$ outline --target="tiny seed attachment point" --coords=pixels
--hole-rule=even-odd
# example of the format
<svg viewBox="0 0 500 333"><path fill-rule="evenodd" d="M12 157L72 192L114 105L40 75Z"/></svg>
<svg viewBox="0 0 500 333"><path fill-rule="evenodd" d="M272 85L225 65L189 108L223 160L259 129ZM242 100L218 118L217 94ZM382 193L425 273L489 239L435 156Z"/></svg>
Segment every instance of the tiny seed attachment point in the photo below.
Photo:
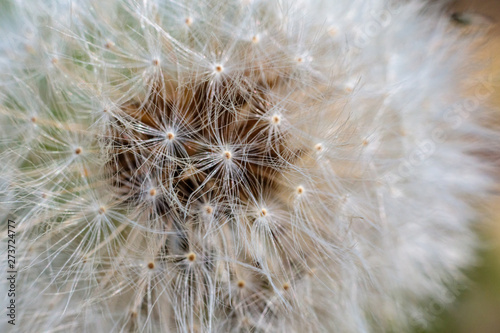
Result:
<svg viewBox="0 0 500 333"><path fill-rule="evenodd" d="M36 123L37 119L37 118L33 116L33 117L30 118L30 120L32 123Z"/></svg>
<svg viewBox="0 0 500 333"><path fill-rule="evenodd" d="M304 192L304 187L302 186L298 186L296 189L297 196L298 195L302 195Z"/></svg>
<svg viewBox="0 0 500 333"><path fill-rule="evenodd" d="M238 288L242 289L243 288L244 288L246 284L244 280L239 280L237 283Z"/></svg>
<svg viewBox="0 0 500 333"><path fill-rule="evenodd" d="M254 35L252 38L252 43L256 44L257 43L259 42L259 37L258 35Z"/></svg>
<svg viewBox="0 0 500 333"><path fill-rule="evenodd" d="M191 17L187 17L184 22L186 22L184 23L188 26L191 26L193 22L193 19Z"/></svg>
<svg viewBox="0 0 500 333"><path fill-rule="evenodd" d="M74 152L76 155L80 155L82 152L82 148L81 147L77 147Z"/></svg>
<svg viewBox="0 0 500 333"><path fill-rule="evenodd" d="M290 289L290 284L287 282L283 284L283 289L286 291Z"/></svg>
<svg viewBox="0 0 500 333"><path fill-rule="evenodd" d="M268 213L267 209L266 208L262 208L260 214L261 217L265 217Z"/></svg>
<svg viewBox="0 0 500 333"><path fill-rule="evenodd" d="M99 214L101 215L105 213L106 212L106 208L103 206L101 206L98 211Z"/></svg>
<svg viewBox="0 0 500 333"><path fill-rule="evenodd" d="M153 59L152 62L153 66L158 66L160 64L160 60L158 59Z"/></svg>
<svg viewBox="0 0 500 333"><path fill-rule="evenodd" d="M212 214L213 212L213 208L210 206L205 206L205 212L208 214Z"/></svg>
<svg viewBox="0 0 500 333"><path fill-rule="evenodd" d="M155 188L151 188L149 191L149 195L152 197L153 197L157 194L157 190Z"/></svg>
<svg viewBox="0 0 500 333"><path fill-rule="evenodd" d="M190 252L187 256L187 260L191 262L194 262L196 259L196 254L192 252Z"/></svg>
<svg viewBox="0 0 500 333"><path fill-rule="evenodd" d="M281 117L278 115L274 115L271 117L271 121L273 125L278 125L281 121Z"/></svg>
<svg viewBox="0 0 500 333"><path fill-rule="evenodd" d="M153 269L155 268L155 263L153 262L149 262L147 266L148 268L152 270Z"/></svg>
<svg viewBox="0 0 500 333"><path fill-rule="evenodd" d="M167 139L170 141L174 140L175 136L175 134L171 132L168 132L167 135Z"/></svg>
<svg viewBox="0 0 500 333"><path fill-rule="evenodd" d="M215 71L218 73L222 73L224 69L222 65L216 65L215 67Z"/></svg>
<svg viewBox="0 0 500 333"><path fill-rule="evenodd" d="M233 157L232 156L231 152L227 151L226 150L223 154L224 158L228 160L229 160Z"/></svg>
<svg viewBox="0 0 500 333"><path fill-rule="evenodd" d="M109 49L113 47L114 45L114 43L110 41L109 41L105 43L104 46L106 49Z"/></svg>

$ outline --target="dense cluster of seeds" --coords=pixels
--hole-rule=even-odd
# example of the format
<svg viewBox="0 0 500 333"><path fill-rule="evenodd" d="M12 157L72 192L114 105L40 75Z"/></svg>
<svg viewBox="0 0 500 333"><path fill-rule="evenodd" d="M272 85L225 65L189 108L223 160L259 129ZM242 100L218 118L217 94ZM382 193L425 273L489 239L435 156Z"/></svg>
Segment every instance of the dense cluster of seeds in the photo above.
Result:
<svg viewBox="0 0 500 333"><path fill-rule="evenodd" d="M199 204L207 204L211 201L229 201L233 204L246 203L263 191L272 191L277 186L274 182L280 173L291 169L305 147L297 144L307 138L292 137L279 105L273 105L269 95L272 90L268 85L243 86L224 80L216 88L201 84L194 88L180 88L169 95L164 88L157 88L147 102L125 105L122 110L128 115L111 134L114 160L109 164L118 177L117 186L130 195L130 199L140 202L144 197L144 192L154 199L159 214L166 214L170 209L186 211Z"/></svg>

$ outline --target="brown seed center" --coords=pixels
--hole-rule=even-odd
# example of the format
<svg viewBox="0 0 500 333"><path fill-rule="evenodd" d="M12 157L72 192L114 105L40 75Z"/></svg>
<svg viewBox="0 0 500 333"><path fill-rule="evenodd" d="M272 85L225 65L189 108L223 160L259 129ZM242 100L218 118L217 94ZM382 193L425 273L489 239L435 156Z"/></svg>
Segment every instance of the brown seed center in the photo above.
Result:
<svg viewBox="0 0 500 333"><path fill-rule="evenodd" d="M187 256L188 261L192 262L196 260L196 254L192 252L190 252Z"/></svg>

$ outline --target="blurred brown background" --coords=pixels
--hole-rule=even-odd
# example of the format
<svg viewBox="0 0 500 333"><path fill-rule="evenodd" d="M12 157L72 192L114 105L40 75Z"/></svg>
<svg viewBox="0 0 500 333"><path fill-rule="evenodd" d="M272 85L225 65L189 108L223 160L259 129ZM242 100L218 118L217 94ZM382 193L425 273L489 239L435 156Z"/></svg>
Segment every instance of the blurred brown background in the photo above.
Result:
<svg viewBox="0 0 500 333"><path fill-rule="evenodd" d="M485 247L480 254L480 260L475 268L470 269L467 273L471 280L471 284L468 289L458 296L458 301L452 304L451 308L441 313L430 329L419 332L432 333L500 333L500 197L490 203L485 203L493 213L491 220L486 221L481 228L481 233ZM449 13L453 20L459 18L458 28L467 29L480 29L486 32L484 39L485 48L478 48L477 54L478 58L488 63L487 74L493 74L494 92L490 101L491 105L498 110L497 124L500 124L500 0L457 0L450 5ZM497 146L500 148L500 141Z"/></svg>

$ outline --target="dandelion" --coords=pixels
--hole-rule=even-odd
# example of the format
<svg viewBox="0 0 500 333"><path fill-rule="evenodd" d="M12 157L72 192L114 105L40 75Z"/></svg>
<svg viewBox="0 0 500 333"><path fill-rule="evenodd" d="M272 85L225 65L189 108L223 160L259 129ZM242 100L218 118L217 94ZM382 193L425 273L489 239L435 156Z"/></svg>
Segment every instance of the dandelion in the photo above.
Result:
<svg viewBox="0 0 500 333"><path fill-rule="evenodd" d="M473 231L478 202L488 197L494 179L484 153L499 136L484 123L489 114L483 99L490 86L482 81L472 84L463 78L477 77L467 51L475 36L463 33L439 6L413 1L246 1L236 0L156 1L7 1L0 3L0 160L0 216L17 222L17 323L19 331L116 332L351 332L404 331L431 318L426 302L444 303L442 292L463 282L462 270L472 263L477 242ZM482 85L474 100L467 100L464 90Z"/></svg>

